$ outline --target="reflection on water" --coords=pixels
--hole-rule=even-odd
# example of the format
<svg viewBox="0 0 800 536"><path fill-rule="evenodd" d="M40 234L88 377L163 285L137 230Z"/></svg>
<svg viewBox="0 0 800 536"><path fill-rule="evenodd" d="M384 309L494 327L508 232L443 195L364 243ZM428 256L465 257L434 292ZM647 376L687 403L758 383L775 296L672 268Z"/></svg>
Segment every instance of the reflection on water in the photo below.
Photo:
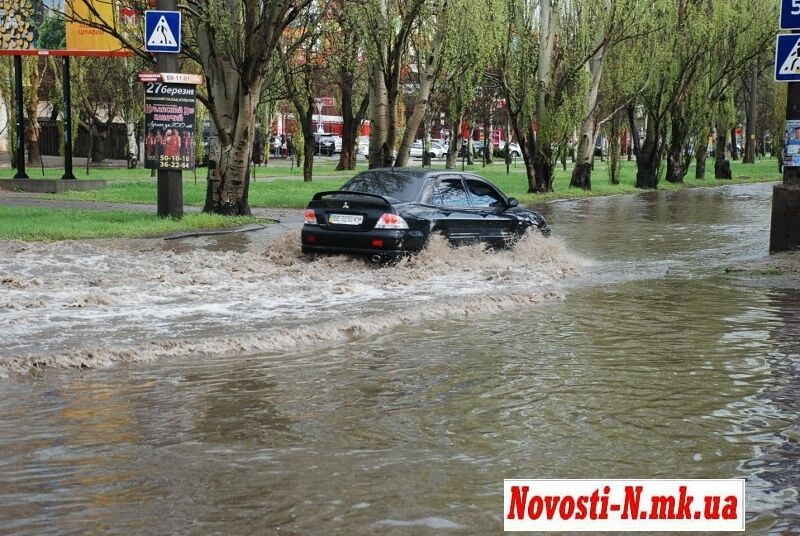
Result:
<svg viewBox="0 0 800 536"><path fill-rule="evenodd" d="M354 340L333 341L326 347L207 357L188 355L141 364L83 372L70 371L0 382L0 531L61 534L89 531L207 533L371 534L494 533L501 531L502 478L747 478L748 532L784 534L798 527L800 368L800 292L747 287L722 275L721 267L734 258L760 257L766 244L769 194L766 187L684 192L678 208L663 193L648 198L622 197L547 206L550 220L571 248L594 262L570 286L565 298L480 314L405 322ZM453 274L469 282L470 271ZM433 295L432 305L448 297Z"/></svg>

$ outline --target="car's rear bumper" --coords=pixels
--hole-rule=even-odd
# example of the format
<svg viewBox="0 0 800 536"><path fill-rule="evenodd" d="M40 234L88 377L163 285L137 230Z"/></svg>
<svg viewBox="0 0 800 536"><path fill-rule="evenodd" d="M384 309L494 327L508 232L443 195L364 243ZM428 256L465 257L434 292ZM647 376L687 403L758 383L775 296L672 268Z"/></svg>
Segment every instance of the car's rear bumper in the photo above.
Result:
<svg viewBox="0 0 800 536"><path fill-rule="evenodd" d="M395 258L419 251L424 247L427 237L418 231L400 230L392 230L348 231L327 229L321 226L305 225L301 232L301 244L303 253L335 253L368 256L378 255L385 258Z"/></svg>

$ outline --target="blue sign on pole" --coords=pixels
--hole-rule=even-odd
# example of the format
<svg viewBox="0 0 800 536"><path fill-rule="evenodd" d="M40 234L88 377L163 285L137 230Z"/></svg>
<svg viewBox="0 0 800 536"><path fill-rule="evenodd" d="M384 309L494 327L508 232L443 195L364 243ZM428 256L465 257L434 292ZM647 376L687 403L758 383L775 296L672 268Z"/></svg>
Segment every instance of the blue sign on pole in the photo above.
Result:
<svg viewBox="0 0 800 536"><path fill-rule="evenodd" d="M780 29L800 29L800 0L782 0L780 19Z"/></svg>
<svg viewBox="0 0 800 536"><path fill-rule="evenodd" d="M800 34L786 34L777 36L776 49L775 72L775 80L779 82L800 82Z"/></svg>
<svg viewBox="0 0 800 536"><path fill-rule="evenodd" d="M145 50L149 52L164 53L179 53L181 49L181 13L177 11L163 11L149 10L145 12Z"/></svg>

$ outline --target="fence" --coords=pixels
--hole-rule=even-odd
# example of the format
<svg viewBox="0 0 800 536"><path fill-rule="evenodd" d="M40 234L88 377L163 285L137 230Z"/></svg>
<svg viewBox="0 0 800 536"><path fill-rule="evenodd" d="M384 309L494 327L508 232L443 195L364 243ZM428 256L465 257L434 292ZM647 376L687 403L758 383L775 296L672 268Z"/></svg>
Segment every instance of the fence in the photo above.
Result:
<svg viewBox="0 0 800 536"><path fill-rule="evenodd" d="M39 120L40 129L39 146L41 155L51 155L56 156L62 153L63 141L59 134L58 122L50 120ZM110 128L106 142L106 158L113 159L127 159L126 144L127 134L126 125L113 123ZM90 134L83 126L79 126L77 137L74 141L73 152L74 157L87 157L90 144Z"/></svg>

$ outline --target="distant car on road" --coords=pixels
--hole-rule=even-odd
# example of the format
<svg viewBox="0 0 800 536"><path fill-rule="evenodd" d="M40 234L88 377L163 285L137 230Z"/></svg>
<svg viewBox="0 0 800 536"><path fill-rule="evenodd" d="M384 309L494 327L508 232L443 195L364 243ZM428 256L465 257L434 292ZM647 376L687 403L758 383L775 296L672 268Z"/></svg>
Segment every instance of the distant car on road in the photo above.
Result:
<svg viewBox="0 0 800 536"><path fill-rule="evenodd" d="M431 158L441 158L446 153L446 149L441 145L435 142L431 142L428 152ZM421 158L423 155L423 141L415 141L412 145L410 152L410 157L416 157Z"/></svg>
<svg viewBox="0 0 800 536"><path fill-rule="evenodd" d="M304 213L305 223L300 234L303 253L346 253L366 256L377 262L392 259L422 250L433 233L441 232L455 245L484 242L494 247L509 247L529 229L535 229L547 236L551 231L541 214L518 206L517 199L507 197L491 183L476 175L449 171L433 171L414 168L388 168L365 171L357 175L338 190L316 193Z"/></svg>

